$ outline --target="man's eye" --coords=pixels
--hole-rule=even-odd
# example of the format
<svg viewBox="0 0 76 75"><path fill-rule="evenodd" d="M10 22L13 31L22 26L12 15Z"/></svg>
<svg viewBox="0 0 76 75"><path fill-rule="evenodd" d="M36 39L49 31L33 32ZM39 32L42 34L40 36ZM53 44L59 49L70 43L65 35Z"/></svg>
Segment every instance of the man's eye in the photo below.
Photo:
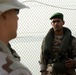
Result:
<svg viewBox="0 0 76 75"><path fill-rule="evenodd" d="M19 14L19 9L15 9L16 13Z"/></svg>
<svg viewBox="0 0 76 75"><path fill-rule="evenodd" d="M54 23L55 23L58 22L57 23L61 21L59 20L55 20L57 21L51 21Z"/></svg>

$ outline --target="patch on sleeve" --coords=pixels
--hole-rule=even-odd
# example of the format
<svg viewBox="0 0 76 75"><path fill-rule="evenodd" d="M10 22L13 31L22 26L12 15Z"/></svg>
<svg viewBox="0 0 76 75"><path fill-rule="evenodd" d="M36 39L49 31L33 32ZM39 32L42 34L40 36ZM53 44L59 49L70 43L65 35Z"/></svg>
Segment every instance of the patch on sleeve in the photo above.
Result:
<svg viewBox="0 0 76 75"><path fill-rule="evenodd" d="M0 46L0 51L3 52L3 50Z"/></svg>
<svg viewBox="0 0 76 75"><path fill-rule="evenodd" d="M3 69L9 73L13 71L13 70L8 67L14 62L7 57L6 59L6 63L2 66Z"/></svg>

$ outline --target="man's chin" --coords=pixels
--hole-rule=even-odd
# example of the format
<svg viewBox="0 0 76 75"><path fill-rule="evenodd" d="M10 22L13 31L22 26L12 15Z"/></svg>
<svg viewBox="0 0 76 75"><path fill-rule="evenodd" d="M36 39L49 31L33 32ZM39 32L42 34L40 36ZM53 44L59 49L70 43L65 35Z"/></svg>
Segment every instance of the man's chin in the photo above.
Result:
<svg viewBox="0 0 76 75"><path fill-rule="evenodd" d="M57 29L54 31L59 32L61 31L61 29Z"/></svg>

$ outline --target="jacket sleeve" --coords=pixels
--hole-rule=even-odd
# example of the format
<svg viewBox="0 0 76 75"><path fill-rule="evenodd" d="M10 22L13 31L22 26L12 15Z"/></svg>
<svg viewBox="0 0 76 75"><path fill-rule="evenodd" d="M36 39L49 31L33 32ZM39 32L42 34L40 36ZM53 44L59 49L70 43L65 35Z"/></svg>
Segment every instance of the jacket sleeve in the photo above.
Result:
<svg viewBox="0 0 76 75"><path fill-rule="evenodd" d="M45 60L44 59L43 52L43 48L44 40L42 43L40 56L40 63L39 61L40 65L40 72L47 70L46 69Z"/></svg>
<svg viewBox="0 0 76 75"><path fill-rule="evenodd" d="M73 38L72 42L73 50L73 54L75 62L75 67L76 65L76 38Z"/></svg>
<svg viewBox="0 0 76 75"><path fill-rule="evenodd" d="M29 71L27 67L23 67L25 66L18 61L14 61L10 56L7 56L9 55L1 51L0 52L0 75L32 75L30 71Z"/></svg>

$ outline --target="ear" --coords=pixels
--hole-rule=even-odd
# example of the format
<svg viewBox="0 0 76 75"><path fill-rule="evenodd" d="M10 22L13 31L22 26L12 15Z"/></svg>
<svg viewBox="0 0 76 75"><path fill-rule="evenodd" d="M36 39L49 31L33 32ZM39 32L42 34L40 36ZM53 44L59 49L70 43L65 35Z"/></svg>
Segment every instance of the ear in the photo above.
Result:
<svg viewBox="0 0 76 75"><path fill-rule="evenodd" d="M63 26L65 23L65 21L63 21Z"/></svg>
<svg viewBox="0 0 76 75"><path fill-rule="evenodd" d="M52 21L51 24L52 26Z"/></svg>

